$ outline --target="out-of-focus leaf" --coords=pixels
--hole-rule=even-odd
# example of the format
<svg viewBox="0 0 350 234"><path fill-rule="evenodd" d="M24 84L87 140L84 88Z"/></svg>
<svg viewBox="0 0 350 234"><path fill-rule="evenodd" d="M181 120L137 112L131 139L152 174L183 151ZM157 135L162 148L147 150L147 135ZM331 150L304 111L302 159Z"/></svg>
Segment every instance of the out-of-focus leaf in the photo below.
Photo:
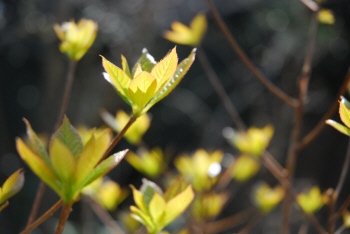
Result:
<svg viewBox="0 0 350 234"><path fill-rule="evenodd" d="M187 209L187 208L192 201L194 197L194 193L191 185L189 185L186 189L175 197L168 201L165 208L165 216L163 220L163 226L165 226L171 222Z"/></svg>
<svg viewBox="0 0 350 234"><path fill-rule="evenodd" d="M15 172L6 180L1 188L0 193L0 205L17 193L21 190L24 184L24 179L25 181L23 169L20 169Z"/></svg>
<svg viewBox="0 0 350 234"><path fill-rule="evenodd" d="M122 68L124 72L125 72L128 77L132 77L129 67L128 63L126 59L122 54L121 56L122 64Z"/></svg>
<svg viewBox="0 0 350 234"><path fill-rule="evenodd" d="M157 223L161 223L161 219L162 219L164 215L164 211L166 204L166 203L162 196L161 197L158 193L154 193L154 194L149 204L149 211L150 215L156 224Z"/></svg>

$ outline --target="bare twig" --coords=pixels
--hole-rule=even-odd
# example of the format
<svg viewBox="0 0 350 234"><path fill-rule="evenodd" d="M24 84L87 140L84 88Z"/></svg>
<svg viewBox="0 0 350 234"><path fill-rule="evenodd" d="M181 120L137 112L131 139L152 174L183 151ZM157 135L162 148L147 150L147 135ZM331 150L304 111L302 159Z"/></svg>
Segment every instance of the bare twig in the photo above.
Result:
<svg viewBox="0 0 350 234"><path fill-rule="evenodd" d="M347 209L347 208L350 204L350 194L341 206L339 210L333 215L331 223L332 222L336 222L338 218L340 218Z"/></svg>
<svg viewBox="0 0 350 234"><path fill-rule="evenodd" d="M135 122L137 118L133 117L135 116L130 116L130 118L128 122L124 127L117 135L112 141L101 159L101 162L105 157L109 156L108 155L113 149L122 138L131 125Z"/></svg>
<svg viewBox="0 0 350 234"><path fill-rule="evenodd" d="M206 223L204 229L206 234L213 233L217 233L222 232L235 227L241 224L246 221L249 217L255 213L256 211L255 207L251 207L253 208L247 209L236 214L219 220Z"/></svg>
<svg viewBox="0 0 350 234"><path fill-rule="evenodd" d="M84 197L84 200L86 200L92 209L99 218L105 225L108 229L110 233L115 234L123 234L125 233L119 226L116 221L112 218L110 214L97 203L95 201L88 197Z"/></svg>
<svg viewBox="0 0 350 234"><path fill-rule="evenodd" d="M27 234L29 233L37 227L42 223L48 218L53 215L53 213L57 211L62 205L62 200L60 200L57 202L48 210L39 218L34 222L27 226L25 230L24 230L19 234Z"/></svg>
<svg viewBox="0 0 350 234"><path fill-rule="evenodd" d="M286 169L288 173L288 180L291 182L293 179L297 158L299 151L300 138L303 120L303 116L305 101L307 96L308 86L310 78L312 63L312 58L314 54L314 50L317 32L318 21L317 20L317 13L314 13L312 16L309 34L309 38L305 57L300 77L299 78L299 92L298 101L299 105L296 106L295 111L295 115L294 124L291 135L291 140L287 156ZM290 187L286 187L286 195L283 204L283 234L289 234L290 216L291 199L290 194Z"/></svg>
<svg viewBox="0 0 350 234"><path fill-rule="evenodd" d="M344 184L349 167L350 161L350 141L349 139L348 147L344 163L343 164L343 165L338 183L333 193L332 194L330 202L334 204L331 204L331 207L335 207L336 202L340 192ZM333 217L332 214L329 218L329 234L333 234L334 233L335 221L337 221L332 218Z"/></svg>
<svg viewBox="0 0 350 234"><path fill-rule="evenodd" d="M321 131L325 125L325 121L333 116L337 109L338 111L339 103L339 97L343 95L347 91L348 85L350 81L350 69L349 69L346 76L344 81L332 105L331 106L322 118L318 123L302 140L299 146L299 149L302 149L316 138Z"/></svg>
<svg viewBox="0 0 350 234"><path fill-rule="evenodd" d="M234 51L241 60L258 80L272 93L277 97L287 104L293 107L297 107L298 101L288 95L283 91L276 86L265 77L261 72L253 63L241 48L238 44L221 17L211 0L207 0L208 5L211 12L217 24Z"/></svg>
<svg viewBox="0 0 350 234"><path fill-rule="evenodd" d="M220 99L226 110L234 123L239 130L244 131L246 128L245 124L239 116L237 111L234 106L229 96L225 90L218 77L211 65L205 53L202 48L203 47L199 47L197 51L197 54L200 62L207 76L213 87Z"/></svg>

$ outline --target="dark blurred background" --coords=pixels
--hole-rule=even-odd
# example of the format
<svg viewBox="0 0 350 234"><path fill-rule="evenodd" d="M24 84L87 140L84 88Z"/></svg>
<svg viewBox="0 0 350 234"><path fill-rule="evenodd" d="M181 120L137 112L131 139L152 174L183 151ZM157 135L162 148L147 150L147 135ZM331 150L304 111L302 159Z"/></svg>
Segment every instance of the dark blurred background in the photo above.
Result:
<svg viewBox="0 0 350 234"><path fill-rule="evenodd" d="M130 64L135 63L144 47L159 61L174 45L163 38L162 33L170 28L171 22L178 21L188 24L198 12L206 13L209 24L203 47L232 100L247 125L262 127L270 123L276 130L269 148L278 161L284 164L293 118L293 110L264 89L232 51L211 16L204 0L119 0L115 1L83 0L56 1L50 0L0 1L0 184L11 174L20 167L26 168L26 182L22 191L10 200L10 206L0 214L0 233L18 233L24 227L39 181L19 158L15 148L15 137L24 135L25 127L22 118L27 118L37 133L50 133L53 129L61 99L68 61L58 50L59 42L52 28L53 24L74 19L86 18L95 20L99 26L98 36L92 47L79 63L67 115L74 126L82 124L92 127L100 127L103 123L98 113L102 107L114 114L119 108L129 112L129 108L103 78L100 54L119 66L121 53L127 58ZM270 80L293 97L297 95L296 81L300 73L305 53L311 13L300 1L263 0L216 0L214 3L240 44L253 61ZM197 60L179 86L165 99L151 109L152 125L143 140L152 147L159 146L169 151L172 158L182 152L192 152L201 147L210 150L221 149L230 154L236 153L222 136L222 129L227 126L234 127L223 106L207 79L199 64ZM350 0L328 0L323 6L332 10L336 18L335 25L319 25L312 73L303 129L303 135L314 127L334 100L350 64ZM347 146L347 138L326 125L322 132L299 156L296 173L296 188L317 183L323 191L329 187L334 187L338 179ZM141 176L124 161L110 174L121 185L139 184ZM223 214L234 214L249 203L250 188L254 181L243 187L240 194ZM276 233L280 224L280 218L277 213L263 219L253 233ZM55 216L33 233L50 233L57 217ZM51 206L58 197L48 190L41 212ZM263 168L256 180L266 179L272 185L278 182ZM191 47L177 46L179 58L183 59L189 54ZM80 222L79 211L72 212L72 225ZM350 183L348 179L340 199L348 195ZM115 150L131 147L124 140ZM66 233L80 233L80 228L73 229ZM318 216L322 221L326 212L321 211ZM339 120L337 114L333 119Z"/></svg>

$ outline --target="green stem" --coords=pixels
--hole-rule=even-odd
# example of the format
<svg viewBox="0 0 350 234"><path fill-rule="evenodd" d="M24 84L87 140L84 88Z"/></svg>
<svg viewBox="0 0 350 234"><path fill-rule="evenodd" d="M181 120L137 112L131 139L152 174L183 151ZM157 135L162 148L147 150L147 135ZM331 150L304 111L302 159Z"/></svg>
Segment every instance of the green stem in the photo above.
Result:
<svg viewBox="0 0 350 234"><path fill-rule="evenodd" d="M56 229L55 234L61 234L63 231L66 223L68 219L69 215L71 211L71 208L73 204L73 202L71 203L65 204L62 209L58 224Z"/></svg>
<svg viewBox="0 0 350 234"><path fill-rule="evenodd" d="M62 200L60 200L55 204L48 210L39 218L34 222L30 223L32 224L27 225L26 229L19 234L27 234L29 233L37 227L47 219L51 216L52 216L54 212L55 212L60 208L62 204Z"/></svg>

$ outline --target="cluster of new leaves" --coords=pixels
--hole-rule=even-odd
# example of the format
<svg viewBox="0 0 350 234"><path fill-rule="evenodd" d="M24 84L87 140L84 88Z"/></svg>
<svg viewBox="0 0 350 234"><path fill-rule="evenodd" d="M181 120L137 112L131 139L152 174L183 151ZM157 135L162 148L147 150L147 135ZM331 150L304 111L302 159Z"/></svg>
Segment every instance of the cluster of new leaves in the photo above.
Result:
<svg viewBox="0 0 350 234"><path fill-rule="evenodd" d="M103 156L110 143L110 132L107 128L98 138L93 132L85 145L84 145L80 136L69 122L68 118L65 117L62 124L56 133L52 137L49 144L49 151L48 153L43 145L27 120L25 120L27 128L27 134L28 140L27 145L22 139L17 138L16 143L18 152L23 159L37 176L49 186L60 196L64 203L70 203L75 201L84 187L88 185L96 179L104 175L117 165L125 155L127 150L122 151L111 156L101 162Z"/></svg>
<svg viewBox="0 0 350 234"><path fill-rule="evenodd" d="M102 56L103 66L105 69L104 78L112 84L118 93L125 102L132 107L132 114L137 118L145 113L154 105L166 96L177 86L189 69L193 62L195 57L195 49L193 49L189 56L180 63L178 65L178 59L175 46L158 64L145 48L142 55L131 71L125 57L121 55L122 63L122 69L114 65L103 57Z"/></svg>

